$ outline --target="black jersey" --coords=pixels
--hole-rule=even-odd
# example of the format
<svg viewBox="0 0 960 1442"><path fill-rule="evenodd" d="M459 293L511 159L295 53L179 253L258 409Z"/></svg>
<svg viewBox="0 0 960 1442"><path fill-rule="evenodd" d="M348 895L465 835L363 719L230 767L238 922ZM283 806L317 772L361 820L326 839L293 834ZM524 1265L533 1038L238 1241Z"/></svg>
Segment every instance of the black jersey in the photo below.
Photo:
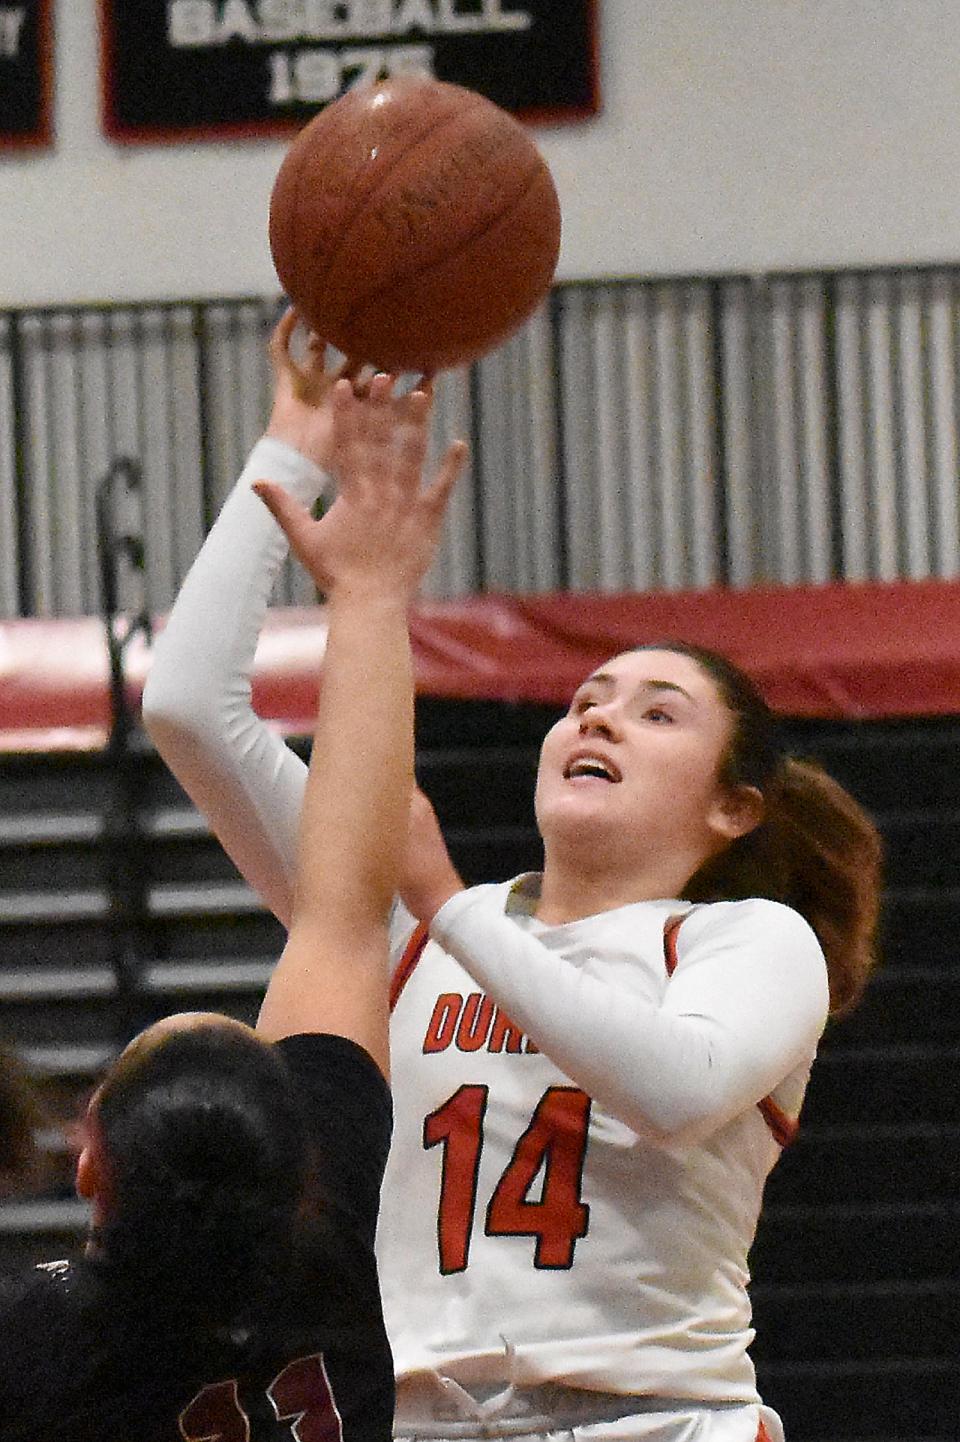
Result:
<svg viewBox="0 0 960 1442"><path fill-rule="evenodd" d="M233 1442L389 1442L394 1399L393 1363L383 1324L373 1247L380 1187L390 1139L391 1105L388 1087L369 1054L351 1041L332 1035L302 1035L276 1043L299 1084L319 1160L318 1195L322 1197L296 1277L258 1323L231 1332L151 1326L149 1300L138 1303L135 1315L112 1284L108 1258L61 1262L38 1268L0 1311L0 1440L9 1442Z"/></svg>

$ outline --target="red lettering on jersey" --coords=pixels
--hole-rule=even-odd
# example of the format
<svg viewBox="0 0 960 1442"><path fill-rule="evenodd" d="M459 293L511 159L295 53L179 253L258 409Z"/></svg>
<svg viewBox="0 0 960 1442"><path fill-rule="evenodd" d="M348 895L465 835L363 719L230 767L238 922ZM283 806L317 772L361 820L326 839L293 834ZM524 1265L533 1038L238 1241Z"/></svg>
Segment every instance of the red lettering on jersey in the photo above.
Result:
<svg viewBox="0 0 960 1442"><path fill-rule="evenodd" d="M456 1030L457 1023L463 1004L463 997L450 992L439 996L426 1031L423 1047L424 1054L444 1051L450 1045Z"/></svg>
<svg viewBox="0 0 960 1442"><path fill-rule="evenodd" d="M544 1093L490 1199L484 1228L488 1236L528 1236L535 1237L534 1266L546 1269L567 1269L573 1264L576 1241L587 1234L590 1210L580 1197L588 1137L591 1099L575 1088L551 1087ZM437 1227L439 1268L442 1275L464 1271L468 1265L476 1205L489 1087L464 1085L423 1121L423 1148L443 1147Z"/></svg>
<svg viewBox="0 0 960 1442"><path fill-rule="evenodd" d="M299 1442L343 1442L342 1422L331 1388L322 1352L292 1360L273 1380L265 1392L276 1418L276 1424L269 1424L270 1437L279 1440L281 1435ZM251 1421L239 1400L237 1378L204 1387L179 1416L179 1431L185 1442L256 1442L263 1434L264 1417L251 1438Z"/></svg>
<svg viewBox="0 0 960 1442"><path fill-rule="evenodd" d="M515 1025L505 1013L498 1009L495 1013L489 1036L488 1050L492 1053L499 1053L505 1049L508 1053L520 1053L523 1040L522 1032Z"/></svg>
<svg viewBox="0 0 960 1442"><path fill-rule="evenodd" d="M466 999L457 1031L456 1042L458 1049L464 1052L473 1052L482 1048L489 1034L493 1010L493 1003L489 998L478 993L471 993Z"/></svg>
<svg viewBox="0 0 960 1442"><path fill-rule="evenodd" d="M250 1442L249 1420L239 1404L236 1378L209 1385L199 1392L181 1414L178 1420L181 1436L188 1442Z"/></svg>
<svg viewBox="0 0 960 1442"><path fill-rule="evenodd" d="M487 1086L462 1086L444 1105L424 1119L423 1144L426 1150L442 1143L443 1158L438 1219L438 1238L440 1269L443 1275L462 1271L467 1267L470 1236L474 1217L484 1121L489 1091Z"/></svg>
<svg viewBox="0 0 960 1442"><path fill-rule="evenodd" d="M275 1379L267 1393L279 1421L288 1423L293 1437L299 1442L342 1442L343 1435L341 1419L334 1400L322 1353L318 1353L292 1361Z"/></svg>
<svg viewBox="0 0 960 1442"><path fill-rule="evenodd" d="M522 1235L536 1237L534 1266L547 1269L567 1269L572 1266L576 1241L587 1234L590 1210L581 1198L582 1178L588 1135L591 1099L576 1088L551 1087L543 1094L529 1126L516 1145L512 1160L500 1179L488 1205L485 1231L491 1236ZM539 1199L531 1200L535 1180L543 1172Z"/></svg>
<svg viewBox="0 0 960 1442"><path fill-rule="evenodd" d="M475 991L465 998L457 993L439 994L427 1026L422 1049L424 1054L437 1053L447 1050L456 1039L457 1050L472 1054L484 1048L494 1054L539 1054L539 1049L532 1040L526 1037L510 1018L496 1007L490 998Z"/></svg>

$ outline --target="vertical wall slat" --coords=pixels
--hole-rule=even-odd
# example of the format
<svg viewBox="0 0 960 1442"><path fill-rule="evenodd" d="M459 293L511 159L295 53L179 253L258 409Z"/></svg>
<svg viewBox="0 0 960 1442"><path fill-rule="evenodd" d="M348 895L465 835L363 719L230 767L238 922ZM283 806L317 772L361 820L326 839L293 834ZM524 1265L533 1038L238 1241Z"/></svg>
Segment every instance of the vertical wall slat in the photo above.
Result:
<svg viewBox="0 0 960 1442"><path fill-rule="evenodd" d="M867 449L869 461L869 517L874 546L874 578L886 581L895 580L899 572L899 529L896 508L897 484L894 364L892 354L893 329L891 323L890 279L885 274L870 276L867 287L866 339L867 355Z"/></svg>
<svg viewBox="0 0 960 1442"><path fill-rule="evenodd" d="M624 352L624 379L630 401L623 433L623 463L625 475L625 523L629 545L628 584L636 590L653 589L656 579L656 512L652 487L653 451L651 408L652 366L651 347L650 292L648 287L633 285L626 290L623 308Z"/></svg>
<svg viewBox="0 0 960 1442"><path fill-rule="evenodd" d="M685 450L689 527L687 584L700 589L718 581L720 569L716 476L714 344L710 295L707 285L694 284L686 287L683 320Z"/></svg>
<svg viewBox="0 0 960 1442"><path fill-rule="evenodd" d="M897 509L901 517L901 573L912 580L931 575L929 548L928 472L926 449L926 414L923 299L919 274L899 276L895 303L897 320L898 400L899 436L897 446Z"/></svg>
<svg viewBox="0 0 960 1442"><path fill-rule="evenodd" d="M868 474L865 379L866 361L866 342L861 280L856 276L840 277L836 290L835 331L837 387L837 423L839 446L840 524L843 547L843 579L855 582L865 581L870 576L870 549L867 501L868 495Z"/></svg>
<svg viewBox="0 0 960 1442"><path fill-rule="evenodd" d="M800 471L798 425L795 385L796 366L795 289L789 282L777 281L772 284L770 292L770 339L773 442L770 473L766 476L763 491L766 512L776 515L772 531L776 539L776 561L771 579L788 584L796 583L802 574Z"/></svg>
<svg viewBox="0 0 960 1442"><path fill-rule="evenodd" d="M117 406L112 339L116 316L109 311L95 310L82 315L78 338L81 406L83 417L83 445L84 469L90 494L94 497L114 462L122 458L140 461L141 451L138 432L121 427ZM93 587L97 610L102 606L96 545L92 541L90 560L98 569ZM132 578L129 574L118 576L118 597L124 605L132 589ZM146 548L149 553L153 539L149 536ZM123 434L123 445L118 443L119 434ZM137 596L131 595L130 599L136 602Z"/></svg>
<svg viewBox="0 0 960 1442"><path fill-rule="evenodd" d="M633 478L627 472L624 442L630 405L629 392L625 385L625 369L621 327L617 308L611 304L596 306L589 340L594 366L594 413L593 476L598 557L595 587L603 591L615 591L623 587L630 546L625 493Z"/></svg>
<svg viewBox="0 0 960 1442"><path fill-rule="evenodd" d="M26 472L27 492L24 502L26 507L30 574L33 589L29 599L34 615L47 616L58 613L55 583L55 501L52 490L56 464L48 420L49 398L47 323L45 316L25 316L21 330L24 361L23 403L26 411L26 426L31 442Z"/></svg>
<svg viewBox="0 0 960 1442"><path fill-rule="evenodd" d="M593 368L586 351L594 307L593 293L585 288L573 288L561 293L561 397L566 486L566 543L570 587L575 590L596 589L599 563L593 492L593 472L595 445Z"/></svg>
<svg viewBox="0 0 960 1442"><path fill-rule="evenodd" d="M472 447L467 466L455 488L448 505L438 550L424 582L423 594L433 597L458 596L475 591L480 583L478 550L474 540L478 530L475 482L475 458ZM469 371L462 368L440 378L436 389L432 441L432 458L437 459L453 439L472 440L472 419Z"/></svg>
<svg viewBox="0 0 960 1442"><path fill-rule="evenodd" d="M143 468L143 516L148 543L146 547L147 595L152 607L160 597L169 594L175 583L174 536L185 528L188 518L180 512L176 483L177 468L190 463L181 455L181 446L187 438L179 436L174 416L174 394L172 344L167 315L161 308L142 312L139 321L141 394L139 400L142 428L142 448L138 447L137 458ZM192 510L199 512L199 490L199 486Z"/></svg>
<svg viewBox="0 0 960 1442"><path fill-rule="evenodd" d="M537 311L512 343L517 363L513 401L514 422L518 439L522 436L525 458L523 482L519 492L524 502L519 528L522 563L520 573L522 589L537 592L554 589L560 584L558 465L552 326L548 309L545 305Z"/></svg>
<svg viewBox="0 0 960 1442"><path fill-rule="evenodd" d="M508 395L511 387L511 369L506 353L497 353L477 368L474 378L478 411L478 430L482 429L484 443L475 458L477 465L477 507L474 518L478 557L485 586L492 590L507 588L514 566L515 521L511 488L516 485L521 462L512 445Z"/></svg>
<svg viewBox="0 0 960 1442"><path fill-rule="evenodd" d="M758 519L755 505L758 438L755 416L756 404L751 340L752 314L749 282L733 281L722 286L721 299L722 412L720 417L726 466L725 518L727 531L729 582L735 588L746 588L758 578Z"/></svg>
<svg viewBox="0 0 960 1442"><path fill-rule="evenodd" d="M956 305L955 281L948 273L936 272L931 276L929 286L929 376L930 463L932 488L933 574L945 578L960 576L960 485L958 481L958 425Z"/></svg>
<svg viewBox="0 0 960 1442"><path fill-rule="evenodd" d="M11 345L12 324L9 317L0 315L0 617L13 618L18 614L20 601L19 590L20 557L19 552L14 402Z"/></svg>
<svg viewBox="0 0 960 1442"><path fill-rule="evenodd" d="M81 557L90 554L92 502L83 472L77 357L73 342L74 321L68 313L48 316L46 335L47 363L44 369L51 458L50 482L54 610L61 614L81 614L95 604L96 597L83 582L90 580L90 572L85 575Z"/></svg>
<svg viewBox="0 0 960 1442"><path fill-rule="evenodd" d="M823 283L818 279L804 279L799 283L796 346L796 375L797 399L802 431L801 457L805 552L804 580L823 583L831 579L834 568L833 514L830 499L833 484L829 449L828 380L825 331L825 297Z"/></svg>
<svg viewBox="0 0 960 1442"><path fill-rule="evenodd" d="M674 287L662 284L655 287L654 330L657 476L655 484L659 503L659 577L661 586L667 591L683 589L686 577L686 552L683 511L682 384L681 360L679 353L679 321Z"/></svg>
<svg viewBox="0 0 960 1442"><path fill-rule="evenodd" d="M235 307L225 303L213 303L203 310L202 362L206 388L205 402L206 437L211 493L206 499L210 508L209 522L215 518L240 472L248 449L243 423L245 415L256 405L260 431L265 423L268 393L264 385L255 398L242 395L236 379L234 330L235 326Z"/></svg>

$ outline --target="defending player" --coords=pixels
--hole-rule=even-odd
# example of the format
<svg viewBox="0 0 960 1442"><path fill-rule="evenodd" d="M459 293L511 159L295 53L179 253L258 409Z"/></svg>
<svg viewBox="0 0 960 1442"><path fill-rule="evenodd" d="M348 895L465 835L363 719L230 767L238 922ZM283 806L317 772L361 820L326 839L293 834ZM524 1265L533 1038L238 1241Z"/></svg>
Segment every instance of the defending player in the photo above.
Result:
<svg viewBox="0 0 960 1442"><path fill-rule="evenodd" d="M403 906L395 912L396 1006L391 1030L398 1110L377 1244L387 1325L398 1367L398 1437L443 1439L517 1436L753 1442L782 1435L778 1418L759 1402L751 1360L747 1261L766 1177L793 1131L827 1011L853 1004L871 967L880 853L875 832L854 802L822 773L783 757L770 713L744 676L715 656L669 645L617 655L586 681L542 748L536 806L545 852L543 876L463 891L421 797L401 894L430 935ZM250 710L248 680L258 628L285 542L248 503L241 480L179 598L148 684L146 714L157 744L245 874L286 921L303 769ZM289 317L273 340L278 392L267 436L252 454L248 475L275 456L285 483L309 504L329 463L326 385L317 357L303 372L288 357ZM223 623L224 594L242 610ZM357 725L366 725L365 696L357 694ZM202 653L190 641L203 627Z"/></svg>
<svg viewBox="0 0 960 1442"><path fill-rule="evenodd" d="M7 1442L200 1442L215 1438L262 1442L387 1442L395 1390L372 1253L378 1201L391 1124L387 1028L388 913L399 873L413 771L413 701L406 617L408 602L433 552L444 503L465 452L452 447L433 486L420 490L431 399L423 392L395 399L390 377L376 377L362 401L345 380L331 400L331 460L341 486L337 502L309 535L309 563L329 594L329 639L311 769L304 797L300 856L288 943L271 978L255 1031L222 1015L190 1014L165 1018L135 1039L112 1068L90 1104L76 1184L94 1207L90 1246L84 1259L38 1270L0 1318L0 1436ZM263 498L283 513L287 497L267 485ZM266 509L251 491L249 503L273 526ZM363 694L366 723L358 724L357 697Z"/></svg>

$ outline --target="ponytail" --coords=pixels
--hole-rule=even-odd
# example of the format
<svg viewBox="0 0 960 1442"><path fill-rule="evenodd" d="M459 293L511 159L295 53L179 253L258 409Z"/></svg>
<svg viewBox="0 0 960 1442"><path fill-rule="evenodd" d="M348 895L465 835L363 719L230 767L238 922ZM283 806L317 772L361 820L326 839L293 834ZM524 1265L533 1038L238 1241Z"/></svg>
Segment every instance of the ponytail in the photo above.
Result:
<svg viewBox="0 0 960 1442"><path fill-rule="evenodd" d="M848 1013L858 1003L874 966L880 890L881 844L877 830L857 802L815 762L786 758L764 792L765 820L752 832L706 864L690 880L683 895L692 902L762 896L785 903L803 915L817 935L827 962L831 1015Z"/></svg>
<svg viewBox="0 0 960 1442"><path fill-rule="evenodd" d="M107 1179L106 1218L98 1237L101 1253L131 1308L141 1306L168 1325L234 1327L245 1320L256 1321L292 1254L295 1225L306 1174L306 1146L298 1102L281 1057L253 1035L233 1026L206 1025L170 1032L122 1061L104 1084L95 1103Z"/></svg>
<svg viewBox="0 0 960 1442"><path fill-rule="evenodd" d="M731 787L746 786L759 790L765 804L762 824L704 864L682 890L685 899L700 902L765 897L791 906L807 920L821 944L828 970L831 1015L845 1014L858 1003L874 965L881 884L882 843L876 827L854 798L816 762L799 760L785 755L778 721L751 680L725 657L704 648L670 642L638 648L671 651L691 658L715 683L734 720L733 734L721 770L721 781Z"/></svg>

